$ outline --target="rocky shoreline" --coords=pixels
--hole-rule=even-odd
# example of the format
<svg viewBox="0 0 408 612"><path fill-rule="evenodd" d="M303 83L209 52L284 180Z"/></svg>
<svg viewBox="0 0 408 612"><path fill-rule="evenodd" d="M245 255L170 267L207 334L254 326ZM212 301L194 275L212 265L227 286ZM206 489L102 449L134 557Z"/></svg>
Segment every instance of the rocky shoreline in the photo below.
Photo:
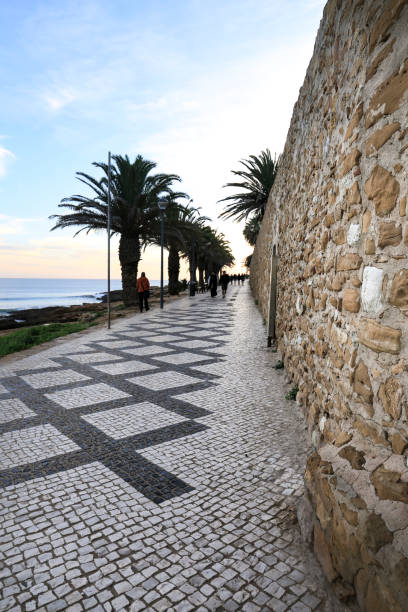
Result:
<svg viewBox="0 0 408 612"><path fill-rule="evenodd" d="M84 303L80 305L64 306L54 306L12 311L9 316L0 318L0 332L36 325L52 323L81 322L91 322L96 320L100 323L107 313L107 296L105 293L98 303ZM126 308L122 301L122 290L116 290L111 292L112 316L114 318L134 313L138 310L134 307ZM151 305L153 305L158 302L160 293L160 287L151 287Z"/></svg>

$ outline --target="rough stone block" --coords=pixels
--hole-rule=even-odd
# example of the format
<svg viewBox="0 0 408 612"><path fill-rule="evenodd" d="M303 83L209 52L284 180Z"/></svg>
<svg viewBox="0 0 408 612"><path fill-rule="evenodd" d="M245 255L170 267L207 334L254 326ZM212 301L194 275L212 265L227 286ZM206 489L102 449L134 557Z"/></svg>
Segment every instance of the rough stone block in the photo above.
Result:
<svg viewBox="0 0 408 612"><path fill-rule="evenodd" d="M366 234L370 226L371 220L371 212L368 210L366 210L363 215L362 220L362 232Z"/></svg>
<svg viewBox="0 0 408 612"><path fill-rule="evenodd" d="M341 178L347 174L353 167L357 166L361 157L361 152L356 148L348 154L344 160L339 173L339 177Z"/></svg>
<svg viewBox="0 0 408 612"><path fill-rule="evenodd" d="M365 252L365 254L370 255L376 254L375 253L376 249L375 245L375 241L372 238L368 237L365 242L365 248L364 246Z"/></svg>
<svg viewBox="0 0 408 612"><path fill-rule="evenodd" d="M353 205L360 204L361 202L361 196L358 182L356 181L352 186L347 192L347 201L349 205Z"/></svg>
<svg viewBox="0 0 408 612"><path fill-rule="evenodd" d="M393 354L398 354L401 349L400 341L402 333L400 329L395 329L391 327L382 325L379 323L371 319L361 318L358 327L358 338L361 343L376 352L385 352Z"/></svg>
<svg viewBox="0 0 408 612"><path fill-rule="evenodd" d="M395 246L401 243L402 237L402 225L395 226L397 225L393 222L384 222L379 224L379 233L378 246L382 248L389 246Z"/></svg>
<svg viewBox="0 0 408 612"><path fill-rule="evenodd" d="M349 288L344 291L343 296L343 310L355 313L359 312L360 308L360 296L358 290Z"/></svg>
<svg viewBox="0 0 408 612"><path fill-rule="evenodd" d="M382 465L375 470L371 476L371 481L375 488L377 494L379 498L384 500L401 501L407 504L408 502L408 483L401 480L401 475L400 473L388 470Z"/></svg>
<svg viewBox="0 0 408 612"><path fill-rule="evenodd" d="M393 122L378 130L366 140L366 155L370 156L376 153L391 137L396 131L400 129L400 123L396 122Z"/></svg>
<svg viewBox="0 0 408 612"><path fill-rule="evenodd" d="M394 453L402 455L407 448L408 446L408 440L401 435L401 434L397 432L389 435L389 439L391 443L392 449Z"/></svg>
<svg viewBox="0 0 408 612"><path fill-rule="evenodd" d="M332 236L333 242L338 245L344 244L346 241L346 234L344 228L340 228L334 231Z"/></svg>
<svg viewBox="0 0 408 612"><path fill-rule="evenodd" d="M390 415L395 420L400 418L402 409L403 399L403 393L399 380L393 377L389 377L380 387L378 392L378 396L381 401L384 411Z"/></svg>
<svg viewBox="0 0 408 612"><path fill-rule="evenodd" d="M402 217L406 215L407 197L405 196L401 198L399 206L399 213L401 217Z"/></svg>
<svg viewBox="0 0 408 612"><path fill-rule="evenodd" d="M384 168L378 165L374 169L370 177L365 184L365 191L369 200L373 200L375 207L376 214L380 216L384 216L392 211L396 203L400 190L399 182Z"/></svg>
<svg viewBox="0 0 408 612"><path fill-rule="evenodd" d="M354 390L367 404L371 405L373 400L373 394L371 382L367 367L364 362L360 361L357 366L354 372L354 382L353 386Z"/></svg>
<svg viewBox="0 0 408 612"><path fill-rule="evenodd" d="M335 580L338 575L333 566L328 546L325 540L324 533L319 524L316 520L314 530L314 551L322 567L324 573L327 579L331 582Z"/></svg>
<svg viewBox="0 0 408 612"><path fill-rule="evenodd" d="M361 267L362 259L360 255L353 253L349 253L339 257L337 263L337 271L357 270Z"/></svg>
<svg viewBox="0 0 408 612"><path fill-rule="evenodd" d="M394 277L391 286L389 298L389 302L394 306L404 311L408 311L408 269L403 269L398 272Z"/></svg>
<svg viewBox="0 0 408 612"><path fill-rule="evenodd" d="M386 439L382 430L379 426L374 423L370 423L363 419L359 417L354 419L354 426L361 434L365 438L369 439L375 444L381 445L387 447L388 445L387 439Z"/></svg>
<svg viewBox="0 0 408 612"><path fill-rule="evenodd" d="M357 127L363 115L363 103L360 103L357 107L347 128L345 139L346 140L350 139L353 134L354 131Z"/></svg>

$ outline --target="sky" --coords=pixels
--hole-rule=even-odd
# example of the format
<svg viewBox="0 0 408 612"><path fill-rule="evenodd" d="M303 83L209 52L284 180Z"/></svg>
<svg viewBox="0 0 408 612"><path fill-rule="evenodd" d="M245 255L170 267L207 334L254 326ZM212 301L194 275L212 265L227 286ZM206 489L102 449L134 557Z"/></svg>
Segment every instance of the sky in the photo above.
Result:
<svg viewBox="0 0 408 612"><path fill-rule="evenodd" d="M93 161L106 161L108 152L135 157L138 153L157 163L156 171L179 174L183 180L179 188L189 194L194 203L230 241L236 260L236 271L243 270L242 260L253 250L242 237L242 224L217 218L224 206L217 201L233 192L222 186L233 179L231 170L240 168L239 161L268 148L278 155L283 149L292 113L312 52L325 1L319 0L25 0L0 2L0 277L49 278L105 278L107 235L103 232L73 237L74 229L50 231L53 223L49 216L65 210L57 208L62 198L85 191L74 175L78 170L97 176ZM159 278L160 250L151 246L144 252L141 266L152 279ZM117 252L118 238L112 239L112 278L121 278Z"/></svg>

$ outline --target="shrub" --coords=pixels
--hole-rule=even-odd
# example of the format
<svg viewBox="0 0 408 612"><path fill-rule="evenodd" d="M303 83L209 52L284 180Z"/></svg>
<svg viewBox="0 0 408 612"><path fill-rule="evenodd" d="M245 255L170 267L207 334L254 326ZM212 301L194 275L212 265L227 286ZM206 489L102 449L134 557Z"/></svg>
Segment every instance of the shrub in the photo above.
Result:
<svg viewBox="0 0 408 612"><path fill-rule="evenodd" d="M81 323L54 323L41 325L19 329L10 333L5 336L0 337L0 357L35 346L54 339L58 337L83 330L95 324L96 323Z"/></svg>
<svg viewBox="0 0 408 612"><path fill-rule="evenodd" d="M284 364L283 360L279 360L274 366L275 369L282 369L284 368Z"/></svg>
<svg viewBox="0 0 408 612"><path fill-rule="evenodd" d="M295 400L296 398L296 396L299 390L297 385L296 385L285 395L285 399L290 400Z"/></svg>

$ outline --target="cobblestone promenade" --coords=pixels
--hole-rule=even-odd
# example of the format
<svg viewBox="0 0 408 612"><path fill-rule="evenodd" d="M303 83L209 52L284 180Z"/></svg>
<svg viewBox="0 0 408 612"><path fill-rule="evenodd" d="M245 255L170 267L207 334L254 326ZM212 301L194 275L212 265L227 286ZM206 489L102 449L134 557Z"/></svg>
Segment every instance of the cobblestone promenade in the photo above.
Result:
<svg viewBox="0 0 408 612"><path fill-rule="evenodd" d="M300 541L294 510L301 491L305 448L303 431L295 403L283 399L288 389L281 372L272 367L278 357L265 348L265 332L247 285L230 287L226 301L206 295L182 299L165 308L115 323L111 330L96 330L25 358L9 359L0 371L0 548L2 593L0 611L76 611L202 610L285 611L332 610L317 566Z"/></svg>

